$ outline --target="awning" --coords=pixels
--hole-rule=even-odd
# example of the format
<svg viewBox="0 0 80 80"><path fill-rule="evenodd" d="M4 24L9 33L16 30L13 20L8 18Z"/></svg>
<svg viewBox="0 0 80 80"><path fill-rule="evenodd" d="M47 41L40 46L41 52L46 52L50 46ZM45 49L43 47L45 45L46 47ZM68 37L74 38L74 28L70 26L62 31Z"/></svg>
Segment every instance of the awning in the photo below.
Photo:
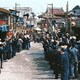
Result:
<svg viewBox="0 0 80 80"><path fill-rule="evenodd" d="M8 31L8 27L10 26L6 25L2 25L1 27L0 25L0 29L3 33L4 32Z"/></svg>
<svg viewBox="0 0 80 80"><path fill-rule="evenodd" d="M3 12L7 13L8 15L10 12L10 11L6 9L2 8L0 8L0 11Z"/></svg>

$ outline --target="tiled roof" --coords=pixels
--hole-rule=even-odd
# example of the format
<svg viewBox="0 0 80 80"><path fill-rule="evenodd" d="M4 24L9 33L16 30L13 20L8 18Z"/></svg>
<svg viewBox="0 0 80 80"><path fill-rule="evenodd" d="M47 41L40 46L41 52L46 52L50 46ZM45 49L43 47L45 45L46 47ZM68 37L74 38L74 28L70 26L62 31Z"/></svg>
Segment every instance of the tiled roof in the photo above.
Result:
<svg viewBox="0 0 80 80"><path fill-rule="evenodd" d="M78 5L76 6L71 10L80 9L80 6Z"/></svg>
<svg viewBox="0 0 80 80"><path fill-rule="evenodd" d="M0 10L1 12L10 13L9 11L3 8L0 8Z"/></svg>
<svg viewBox="0 0 80 80"><path fill-rule="evenodd" d="M60 8L55 8L52 10L51 8L49 12L51 12L51 14L53 10L53 15L54 14L64 14L64 12L62 8L58 9Z"/></svg>
<svg viewBox="0 0 80 80"><path fill-rule="evenodd" d="M52 18L52 16L55 18L60 18L59 15L62 16L66 15L65 14L62 8L54 8L52 11L51 7L50 9L47 9L46 12L41 15L40 15L37 17L44 18ZM53 13L51 12L53 11Z"/></svg>

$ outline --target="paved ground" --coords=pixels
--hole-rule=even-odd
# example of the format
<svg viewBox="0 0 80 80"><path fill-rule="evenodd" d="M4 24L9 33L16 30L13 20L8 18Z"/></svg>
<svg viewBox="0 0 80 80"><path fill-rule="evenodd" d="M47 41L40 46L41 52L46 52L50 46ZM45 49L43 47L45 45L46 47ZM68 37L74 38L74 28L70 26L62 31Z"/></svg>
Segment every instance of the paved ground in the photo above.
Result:
<svg viewBox="0 0 80 80"><path fill-rule="evenodd" d="M43 51L42 44L38 43L35 43L35 45L32 41L30 50L24 50L19 53L18 52L16 57L15 55L15 57L11 59L6 62L3 63L3 67L2 71L0 75L0 80L52 80L56 80L56 79L54 79L54 75L52 70L49 69L50 66L49 65L47 61L45 61ZM74 79L76 80L80 80L80 79ZM61 80L62 79L58 79L57 80Z"/></svg>
<svg viewBox="0 0 80 80"><path fill-rule="evenodd" d="M3 67L2 71L0 75L0 80L55 80L54 78L53 71L49 69L49 65L48 62L44 60L44 56L43 51L42 44L38 43L40 44L37 43L33 44L35 43L31 43L31 49L29 50L24 50L19 53L18 52L16 57L15 55L15 57L11 59L6 62L3 63Z"/></svg>

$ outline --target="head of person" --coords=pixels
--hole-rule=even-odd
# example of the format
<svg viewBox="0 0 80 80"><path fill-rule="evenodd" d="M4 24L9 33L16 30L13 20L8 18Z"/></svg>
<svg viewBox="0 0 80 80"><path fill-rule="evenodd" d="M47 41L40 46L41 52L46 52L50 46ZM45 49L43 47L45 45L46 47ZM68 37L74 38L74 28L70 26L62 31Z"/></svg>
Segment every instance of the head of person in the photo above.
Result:
<svg viewBox="0 0 80 80"><path fill-rule="evenodd" d="M71 46L71 44L67 43L67 48L70 48Z"/></svg>
<svg viewBox="0 0 80 80"><path fill-rule="evenodd" d="M75 47L75 44L73 42L72 47Z"/></svg>
<svg viewBox="0 0 80 80"><path fill-rule="evenodd" d="M62 45L61 48L61 53L65 52L65 49L68 47L66 45Z"/></svg>
<svg viewBox="0 0 80 80"><path fill-rule="evenodd" d="M64 52L66 50L63 48L61 48L61 51Z"/></svg>

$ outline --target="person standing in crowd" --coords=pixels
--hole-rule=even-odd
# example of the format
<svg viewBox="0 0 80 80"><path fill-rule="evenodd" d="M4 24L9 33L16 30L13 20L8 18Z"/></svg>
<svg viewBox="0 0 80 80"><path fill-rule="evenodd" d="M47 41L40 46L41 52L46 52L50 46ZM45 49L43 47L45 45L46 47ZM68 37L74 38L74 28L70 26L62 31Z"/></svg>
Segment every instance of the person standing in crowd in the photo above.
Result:
<svg viewBox="0 0 80 80"><path fill-rule="evenodd" d="M45 37L44 37L42 42L44 50L45 59L48 60L48 45Z"/></svg>
<svg viewBox="0 0 80 80"><path fill-rule="evenodd" d="M2 67L3 59L3 54L4 52L3 47L3 43L1 41L1 37L0 40L0 62L1 60L0 68L4 68Z"/></svg>
<svg viewBox="0 0 80 80"><path fill-rule="evenodd" d="M26 37L24 35L22 39L23 40L22 47L23 50L27 49L26 48Z"/></svg>
<svg viewBox="0 0 80 80"><path fill-rule="evenodd" d="M71 74L73 78L78 78L78 57L80 57L78 49L75 47L75 44L72 44L71 53L72 53L71 56L71 60L72 58L71 63Z"/></svg>
<svg viewBox="0 0 80 80"><path fill-rule="evenodd" d="M77 42L77 49L79 50L79 54L80 56L80 40L78 41ZM80 58L79 56L78 66L78 72L80 75Z"/></svg>
<svg viewBox="0 0 80 80"><path fill-rule="evenodd" d="M17 48L17 39L15 38L13 38L12 43L12 57L16 56Z"/></svg>
<svg viewBox="0 0 80 80"><path fill-rule="evenodd" d="M12 38L10 37L7 42L7 50L8 48L7 54L7 58L10 59L12 54Z"/></svg>
<svg viewBox="0 0 80 80"><path fill-rule="evenodd" d="M62 46L61 49L61 80L69 80L69 61L68 52L66 52L66 51L63 47L65 46Z"/></svg>
<svg viewBox="0 0 80 80"><path fill-rule="evenodd" d="M30 47L30 36L28 35L26 35L26 45L27 51Z"/></svg>
<svg viewBox="0 0 80 80"><path fill-rule="evenodd" d="M54 57L54 69L55 79L59 79L58 78L60 71L60 67L61 69L60 64L60 60L61 58L60 53L60 49L59 47Z"/></svg>
<svg viewBox="0 0 80 80"><path fill-rule="evenodd" d="M18 47L17 51L20 52L22 49L22 45L23 41L21 37L22 36L19 36L17 44L17 49Z"/></svg>
<svg viewBox="0 0 80 80"><path fill-rule="evenodd" d="M67 45L66 51L68 52L69 62L69 76L71 76L71 46L68 42Z"/></svg>

